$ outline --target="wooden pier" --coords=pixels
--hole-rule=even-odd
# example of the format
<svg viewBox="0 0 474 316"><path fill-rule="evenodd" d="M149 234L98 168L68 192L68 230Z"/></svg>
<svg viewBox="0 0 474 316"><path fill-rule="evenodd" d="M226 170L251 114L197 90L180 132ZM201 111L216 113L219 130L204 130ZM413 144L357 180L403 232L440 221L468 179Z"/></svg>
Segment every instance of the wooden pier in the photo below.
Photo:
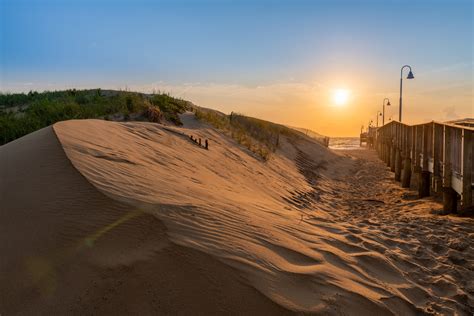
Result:
<svg viewBox="0 0 474 316"><path fill-rule="evenodd" d="M380 157L391 169L395 175L395 180L400 181L403 187L416 186L420 197L431 195L443 195L443 208L446 213L456 212L463 213L469 209L473 209L474 162L473 158L474 146L474 126L459 121L455 124L434 122L410 126L396 121L393 121L376 130L375 148Z"/></svg>
<svg viewBox="0 0 474 316"><path fill-rule="evenodd" d="M377 129L378 128L369 126L365 132L361 128L360 139L360 145L361 147L364 142L368 148L369 147L373 148L375 144L376 134Z"/></svg>

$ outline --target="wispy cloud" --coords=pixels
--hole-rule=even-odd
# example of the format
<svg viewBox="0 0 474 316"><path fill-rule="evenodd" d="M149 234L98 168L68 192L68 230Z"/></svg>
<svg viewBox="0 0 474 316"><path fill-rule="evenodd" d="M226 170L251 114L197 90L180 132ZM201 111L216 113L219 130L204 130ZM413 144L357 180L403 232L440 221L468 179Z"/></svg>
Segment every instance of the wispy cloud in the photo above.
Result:
<svg viewBox="0 0 474 316"><path fill-rule="evenodd" d="M190 99L200 104L229 109L236 108L251 108L258 107L300 105L308 102L308 100L317 100L320 95L325 93L325 89L321 84L315 83L290 82L278 83L274 83L265 85L249 86L234 84L202 83L170 84L161 81L144 85L130 86L130 89L145 92L160 91L169 93L175 96Z"/></svg>
<svg viewBox="0 0 474 316"><path fill-rule="evenodd" d="M451 120L458 119L461 117L457 114L456 109L454 106L448 106L443 109L443 113L445 114L445 120Z"/></svg>

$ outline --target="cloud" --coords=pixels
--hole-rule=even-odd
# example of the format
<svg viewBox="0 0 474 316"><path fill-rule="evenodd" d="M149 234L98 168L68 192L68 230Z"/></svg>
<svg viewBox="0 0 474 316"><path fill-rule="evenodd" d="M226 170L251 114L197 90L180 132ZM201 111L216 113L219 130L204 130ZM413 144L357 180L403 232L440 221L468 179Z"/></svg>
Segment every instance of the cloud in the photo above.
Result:
<svg viewBox="0 0 474 316"><path fill-rule="evenodd" d="M443 112L445 115L446 120L450 120L459 119L460 117L456 112L456 110L454 106L448 106L443 109Z"/></svg>
<svg viewBox="0 0 474 316"><path fill-rule="evenodd" d="M257 111L264 111L270 107L274 108L280 106L285 109L291 106L302 105L310 103L314 105L320 96L326 93L326 89L316 83L288 82L267 84L265 85L249 86L234 84L200 83L190 83L174 85L159 81L154 83L143 85L130 86L130 89L145 92L159 91L163 92L167 92L174 96L188 99L202 106L210 106L227 111L231 111L236 109Z"/></svg>

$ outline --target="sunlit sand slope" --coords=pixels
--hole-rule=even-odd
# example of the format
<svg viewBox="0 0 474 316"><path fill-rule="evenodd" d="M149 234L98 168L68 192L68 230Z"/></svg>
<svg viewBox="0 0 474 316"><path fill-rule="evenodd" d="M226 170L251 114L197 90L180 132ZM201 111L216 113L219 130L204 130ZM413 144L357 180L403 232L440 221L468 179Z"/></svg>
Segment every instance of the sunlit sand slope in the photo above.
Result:
<svg viewBox="0 0 474 316"><path fill-rule="evenodd" d="M0 148L0 315L53 315L128 314L141 315L158 314L227 314L237 310L246 313L278 314L287 312L247 284L235 270L205 253L170 243L167 236L166 227L156 217L140 211L136 208L110 199L95 188L75 169L65 154L52 128L48 127Z"/></svg>

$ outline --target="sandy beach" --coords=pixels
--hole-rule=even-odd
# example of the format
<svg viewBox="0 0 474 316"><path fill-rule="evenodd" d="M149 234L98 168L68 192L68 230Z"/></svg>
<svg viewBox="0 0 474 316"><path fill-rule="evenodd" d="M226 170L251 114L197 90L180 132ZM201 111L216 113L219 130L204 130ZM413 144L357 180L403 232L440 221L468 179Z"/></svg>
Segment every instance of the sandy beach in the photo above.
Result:
<svg viewBox="0 0 474 316"><path fill-rule="evenodd" d="M195 119L191 112L181 115L184 127L176 127L140 122L113 122L98 120L74 120L57 123L0 147L0 196L2 203L0 215L0 315L63 314L81 315L98 314L220 314L275 315L301 313L328 315L472 315L474 311L474 218L437 215L442 206L432 198L417 199L415 192L401 188L373 150L363 149L330 150L304 134L292 139L281 137L280 146L267 162L216 129ZM190 135L209 140L209 151L188 139Z"/></svg>

